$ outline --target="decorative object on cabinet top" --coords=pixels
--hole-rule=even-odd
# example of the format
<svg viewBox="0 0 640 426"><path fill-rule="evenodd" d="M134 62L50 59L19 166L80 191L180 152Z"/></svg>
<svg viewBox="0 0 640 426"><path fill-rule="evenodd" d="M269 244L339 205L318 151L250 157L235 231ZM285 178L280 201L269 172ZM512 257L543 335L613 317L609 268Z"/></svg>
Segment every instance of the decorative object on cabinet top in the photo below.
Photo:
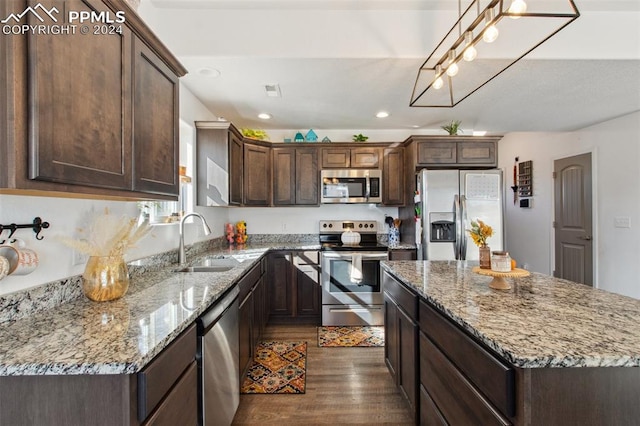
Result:
<svg viewBox="0 0 640 426"><path fill-rule="evenodd" d="M353 135L353 141L356 142L365 142L367 141L369 137L364 135L360 133L361 134Z"/></svg>
<svg viewBox="0 0 640 426"><path fill-rule="evenodd" d="M305 137L305 140L308 142L316 142L318 141L318 137L316 133L312 130L314 129L310 129L307 133Z"/></svg>
<svg viewBox="0 0 640 426"><path fill-rule="evenodd" d="M254 129L244 128L240 130L244 137L245 137L258 140L269 140L269 136L266 132L266 131L259 129Z"/></svg>
<svg viewBox="0 0 640 426"><path fill-rule="evenodd" d="M458 135L459 132L462 133L462 131L460 128L461 121L459 120L452 120L451 122L445 125L441 126L442 129L446 131L450 135Z"/></svg>

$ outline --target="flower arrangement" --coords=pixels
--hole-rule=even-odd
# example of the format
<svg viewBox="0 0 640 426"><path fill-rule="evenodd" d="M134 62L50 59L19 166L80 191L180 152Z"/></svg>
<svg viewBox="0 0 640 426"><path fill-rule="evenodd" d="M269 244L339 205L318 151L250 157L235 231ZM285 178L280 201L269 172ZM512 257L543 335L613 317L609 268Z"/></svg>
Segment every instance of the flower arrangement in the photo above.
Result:
<svg viewBox="0 0 640 426"><path fill-rule="evenodd" d="M123 256L126 250L133 247L150 232L151 228L147 221L140 223L137 218L132 218L125 216L118 216L110 213L107 207L102 214L93 212L88 216L87 224L83 227L78 229L78 238L74 239L66 237L59 237L60 241L66 245L82 253L92 256Z"/></svg>
<svg viewBox="0 0 640 426"><path fill-rule="evenodd" d="M471 221L471 229L467 230L475 243L478 247L487 246L487 239L493 235L493 231L491 227L479 219L476 219L476 221Z"/></svg>

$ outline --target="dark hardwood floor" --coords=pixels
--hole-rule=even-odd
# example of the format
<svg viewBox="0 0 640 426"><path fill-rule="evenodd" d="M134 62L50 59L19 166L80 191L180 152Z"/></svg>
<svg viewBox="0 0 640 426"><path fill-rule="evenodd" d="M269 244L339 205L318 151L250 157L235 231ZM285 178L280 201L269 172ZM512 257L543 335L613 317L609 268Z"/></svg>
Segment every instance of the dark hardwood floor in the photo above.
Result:
<svg viewBox="0 0 640 426"><path fill-rule="evenodd" d="M308 325L271 325L266 328L264 340L307 341L306 393L301 395L241 395L240 406L234 419L233 425L265 425L270 424L303 425L326 424L343 425L347 424L388 425L414 425L408 406L395 387L384 363L384 348L318 348L317 327Z"/></svg>

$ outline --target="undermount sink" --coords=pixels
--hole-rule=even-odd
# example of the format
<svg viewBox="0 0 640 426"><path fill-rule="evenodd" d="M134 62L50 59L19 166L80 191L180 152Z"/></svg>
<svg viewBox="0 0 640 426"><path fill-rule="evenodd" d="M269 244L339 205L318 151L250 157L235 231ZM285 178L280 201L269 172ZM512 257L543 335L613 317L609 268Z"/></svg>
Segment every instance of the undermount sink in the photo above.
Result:
<svg viewBox="0 0 640 426"><path fill-rule="evenodd" d="M176 272L223 272L228 271L234 268L234 266L209 266L199 265L197 266L193 266L177 269Z"/></svg>
<svg viewBox="0 0 640 426"><path fill-rule="evenodd" d="M236 267L240 263L234 259L224 258L206 258L202 260L202 261L195 265L181 268L176 270L176 272L223 272L228 271Z"/></svg>

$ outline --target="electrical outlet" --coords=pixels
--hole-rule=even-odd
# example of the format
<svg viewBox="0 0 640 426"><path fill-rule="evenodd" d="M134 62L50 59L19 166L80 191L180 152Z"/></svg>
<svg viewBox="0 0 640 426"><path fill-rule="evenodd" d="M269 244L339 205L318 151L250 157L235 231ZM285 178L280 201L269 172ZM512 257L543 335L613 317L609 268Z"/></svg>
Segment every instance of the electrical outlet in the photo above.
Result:
<svg viewBox="0 0 640 426"><path fill-rule="evenodd" d="M629 217L615 217L614 220L614 227L619 228L631 228L631 218Z"/></svg>

